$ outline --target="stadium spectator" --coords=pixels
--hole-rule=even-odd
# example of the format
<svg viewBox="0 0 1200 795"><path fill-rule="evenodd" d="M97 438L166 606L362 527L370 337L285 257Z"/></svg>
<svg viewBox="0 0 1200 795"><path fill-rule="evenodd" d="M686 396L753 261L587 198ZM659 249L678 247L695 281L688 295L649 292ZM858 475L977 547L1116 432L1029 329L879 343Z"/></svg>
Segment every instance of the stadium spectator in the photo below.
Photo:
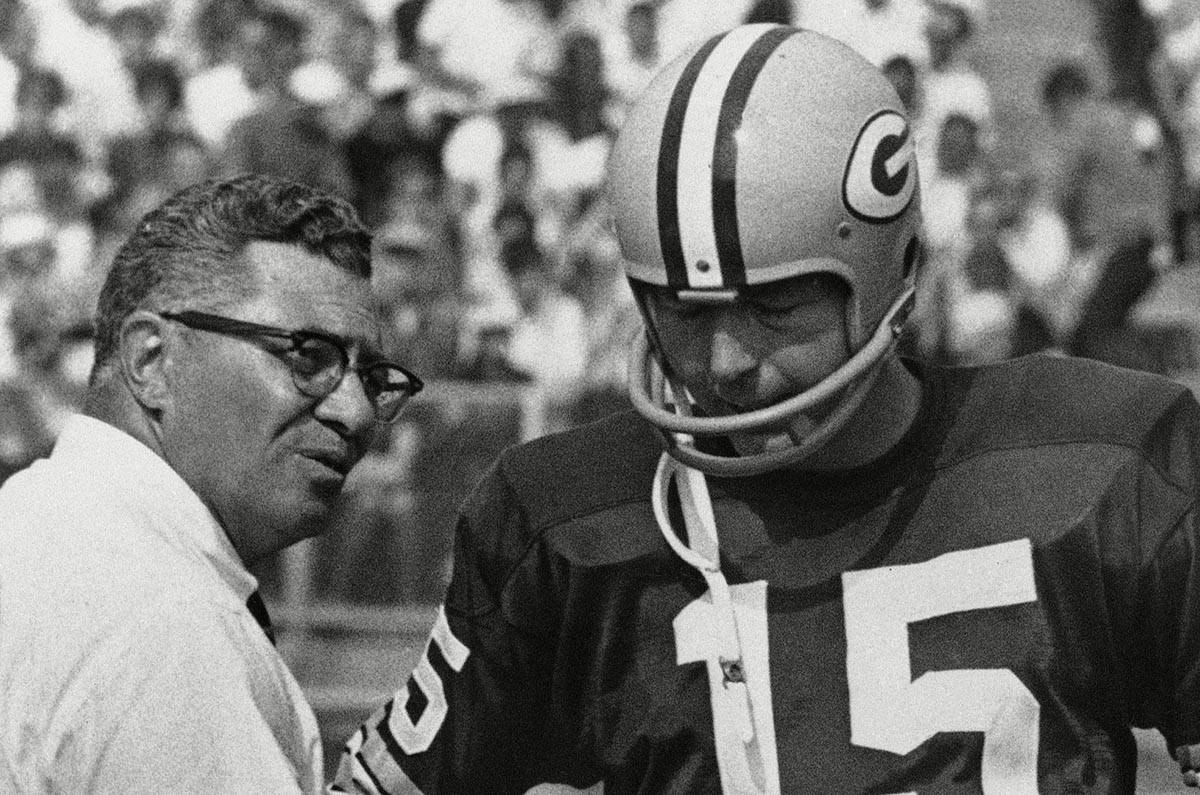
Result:
<svg viewBox="0 0 1200 795"><path fill-rule="evenodd" d="M455 372L458 364L459 326L463 296L463 277L455 209L450 203L443 176L436 162L418 153L395 160L387 170L390 182L383 204L383 215L376 232L376 283L381 301L389 315L397 343L418 370L447 378Z"/></svg>
<svg viewBox="0 0 1200 795"><path fill-rule="evenodd" d="M92 361L92 328L78 284L57 280L27 282L17 294L7 319L19 370L11 381L25 392L37 416L34 426L50 440L56 439L82 401ZM52 278L52 269L46 275Z"/></svg>
<svg viewBox="0 0 1200 795"><path fill-rule="evenodd" d="M141 65L156 57L160 57L158 37L161 31L162 20L158 9L147 5L133 5L120 8L108 15L105 21L106 28L113 41L123 66L132 73Z"/></svg>
<svg viewBox="0 0 1200 795"><path fill-rule="evenodd" d="M131 74L121 61L119 50L105 26L106 17L101 0L41 0L29 6L35 13L38 34L35 59L39 64L60 74L68 88L70 103L66 112L90 162L102 161L105 148L116 136L130 132L136 128L138 116Z"/></svg>
<svg viewBox="0 0 1200 795"><path fill-rule="evenodd" d="M744 24L754 24L763 23L792 25L796 16L794 4L791 0L756 0L747 12L744 20Z"/></svg>
<svg viewBox="0 0 1200 795"><path fill-rule="evenodd" d="M0 216L0 408L0 479L48 454L70 411L78 405L90 365L91 329L84 309L88 284L82 280L59 276L56 230L50 218L40 211L9 211Z"/></svg>
<svg viewBox="0 0 1200 795"><path fill-rule="evenodd" d="M564 37L561 44L559 66L549 78L551 113L566 131L571 141L576 142L599 135L612 135L606 113L611 94L605 81L606 72L604 55L599 39L589 32L576 32Z"/></svg>
<svg viewBox="0 0 1200 795"><path fill-rule="evenodd" d="M335 82L336 91L324 100L323 125L334 139L344 144L361 130L374 113L375 100L372 91L371 81L376 69L376 30L374 22L366 13L350 8L339 14L334 22L335 30L328 58L329 65L340 79Z"/></svg>
<svg viewBox="0 0 1200 795"><path fill-rule="evenodd" d="M610 31L602 38L605 73L604 82L610 93L609 122L615 127L622 120L625 108L633 102L664 63L665 56L661 43L658 4L647 0L639 0L628 4L622 23L616 30Z"/></svg>
<svg viewBox="0 0 1200 795"><path fill-rule="evenodd" d="M555 216L561 216L563 207L575 201L580 193L599 189L603 178L603 168L609 152L613 135L609 102L611 95L604 82L604 58L599 39L589 32L576 32L564 36L561 45L561 59L557 69L548 82L549 118L557 123L559 134L548 141L547 155L539 165L540 187L553 199Z"/></svg>
<svg viewBox="0 0 1200 795"><path fill-rule="evenodd" d="M975 5L976 0L930 0L927 4L928 12L924 33L928 43L929 63L921 77L921 112L917 119L917 134L919 163L923 167L930 165L935 156L929 144L935 140L947 116L955 114L972 119L978 127L979 144L985 151L994 148L994 133L992 125L991 92L986 82L968 60L969 48L975 36L979 10Z"/></svg>
<svg viewBox="0 0 1200 795"><path fill-rule="evenodd" d="M369 118L345 141L344 150L347 167L352 180L355 202L367 223L374 227L387 222L389 191L394 185L394 174L405 159L419 159L440 173L440 141L436 134L432 135L415 123L411 109L412 90L397 89L375 98Z"/></svg>
<svg viewBox="0 0 1200 795"><path fill-rule="evenodd" d="M1129 311L1153 283L1155 276L1155 249L1166 240L1168 200L1161 161L1138 145L1129 110L1098 94L1084 66L1066 61L1050 68L1043 77L1041 96L1053 133L1046 159L1056 207L1067 223L1075 252L1096 262L1095 281L1066 349L1072 353L1133 367L1147 367L1153 356L1124 327Z"/></svg>
<svg viewBox="0 0 1200 795"><path fill-rule="evenodd" d="M925 69L929 60L928 48L924 35L926 10L924 0L815 0L801 4L800 25L837 39L850 46L878 67L889 58L898 54L906 55L920 69Z"/></svg>
<svg viewBox="0 0 1200 795"><path fill-rule="evenodd" d="M47 293L54 282L57 267L53 223L44 212L32 207L24 210L11 209L0 215L0 379L20 380L21 364L12 319L22 302L27 302L32 297Z"/></svg>
<svg viewBox="0 0 1200 795"><path fill-rule="evenodd" d="M1112 46L1120 47L1120 38L1108 38L1110 63L1116 68L1127 59L1133 62L1120 79L1125 86L1140 85L1141 90L1131 93L1142 98L1141 105L1149 116L1142 126L1151 132L1156 126L1162 137L1174 199L1172 231L1176 262L1185 262L1196 255L1200 231L1200 5L1188 0L1145 0L1135 12L1142 16L1139 26L1149 25L1150 31L1144 32L1134 53L1113 51Z"/></svg>
<svg viewBox="0 0 1200 795"><path fill-rule="evenodd" d="M384 58L375 76L373 87L378 100L402 101L405 127L413 132L422 143L432 144L435 149L439 148L452 128L462 117L464 110L461 104L447 98L447 93L437 85L436 81L426 80L421 65L429 55L419 39L419 28L430 0L402 0L396 4L391 19L391 29L394 59Z"/></svg>
<svg viewBox="0 0 1200 795"><path fill-rule="evenodd" d="M551 208L550 201L542 202L546 192L543 180L560 152L567 147L565 130L547 116L545 87L540 83L528 79L506 85L504 93L496 95L497 105L489 112L476 113L453 128L441 152L441 163L460 208L461 234L463 243L466 328L487 328L508 323L515 311L514 300L502 270L493 225L494 216L505 196L517 191L543 208ZM557 219L544 217L538 218L537 241L545 245ZM467 330L465 344L469 350L473 335Z"/></svg>
<svg viewBox="0 0 1200 795"><path fill-rule="evenodd" d="M397 61L407 65L415 65L421 46L418 32L421 18L430 0L398 0L392 9L391 21L395 56Z"/></svg>
<svg viewBox="0 0 1200 795"><path fill-rule="evenodd" d="M958 360L979 362L1003 357L992 338L1007 337L1007 331L999 321L1002 312L995 311L1004 299L985 304L974 299L977 291L968 284L962 271L964 259L973 242L971 223L973 208L987 177L987 167L982 157L978 126L972 118L952 113L944 119L936 139L936 151L933 163L920 174L926 254L914 316L914 322L924 354L933 361Z"/></svg>
<svg viewBox="0 0 1200 795"><path fill-rule="evenodd" d="M542 390L546 405L546 430L559 429L569 424L574 402L581 391L588 351L588 337L583 308L579 301L563 291L551 264L535 243L526 239L512 239L501 249L501 262L512 284L520 312L511 325L504 356L512 370L525 376Z"/></svg>
<svg viewBox="0 0 1200 795"><path fill-rule="evenodd" d="M67 125L62 113L68 102L69 94L59 74L50 70L33 67L22 71L18 84L13 129L0 140L0 166L20 160L39 168L62 150L69 150L82 157L82 150L77 139L67 132Z"/></svg>
<svg viewBox="0 0 1200 795"><path fill-rule="evenodd" d="M1095 12L1096 41L1109 65L1108 73L1111 79L1111 95L1119 101L1128 103L1141 110L1158 115L1161 87L1158 74L1161 42L1161 33L1155 23L1155 16L1150 10L1165 3L1140 0L1092 0L1089 4Z"/></svg>
<svg viewBox="0 0 1200 795"><path fill-rule="evenodd" d="M969 291L997 293L1006 305L1011 328L1004 341L994 341L993 350L1016 356L1043 351L1062 351L1065 330L1074 320L1068 320L1074 300L1071 295L1071 250L1069 234L1062 218L1047 202L1037 176L1030 171L1003 169L988 180L972 211L972 241L962 267L964 281Z"/></svg>
<svg viewBox="0 0 1200 795"><path fill-rule="evenodd" d="M923 107L923 82L915 64L908 55L898 54L887 58L880 67L883 74L892 85L914 121L914 125L918 125Z"/></svg>
<svg viewBox="0 0 1200 795"><path fill-rule="evenodd" d="M251 33L251 53L247 66L247 81L260 92L259 108L231 125L220 162L224 173L231 176L240 173L270 174L327 189L351 200L354 195L354 186L346 161L344 148L331 121L334 117L332 109L345 86L344 78L328 64L318 63L300 71L308 32L305 22L297 16L281 10L270 10L260 14Z"/></svg>
<svg viewBox="0 0 1200 795"><path fill-rule="evenodd" d="M127 236L137 220L184 186L207 179L212 169L209 154L202 141L189 127L183 106L183 81L174 63L166 60L146 60L134 67L135 91L143 117L140 133L115 140L109 150L108 171L113 181L113 189L106 202L105 219L106 232L114 232L121 238Z"/></svg>
<svg viewBox="0 0 1200 795"><path fill-rule="evenodd" d="M52 224L56 250L55 269L61 277L86 279L91 271L94 242L94 231L89 213L97 197L107 189L107 176L87 162L81 143L75 136L64 131L65 123L61 113L67 102L67 92L57 75L49 70L33 69L23 74L19 96L17 125L12 132L0 140L0 166L11 165L29 168L34 180L34 191L29 197L28 208L45 215Z"/></svg>
<svg viewBox="0 0 1200 795"><path fill-rule="evenodd" d="M511 83L550 74L556 59L554 30L542 4L536 0L429 0L421 14L417 32L418 42L417 66L422 79L441 90L441 111L453 117L462 118L478 108L495 105L498 94L506 94Z"/></svg>
<svg viewBox="0 0 1200 795"><path fill-rule="evenodd" d="M251 56L251 39L260 32L252 14L253 0L205 0L190 26L203 62L200 70L188 77L185 84L185 104L190 126L202 139L210 150L217 151L224 145L229 128L234 122L253 111L257 102L256 89L250 85L246 72L247 61Z"/></svg>
<svg viewBox="0 0 1200 795"><path fill-rule="evenodd" d="M36 399L22 382L4 379L0 383L0 483L4 482L8 477L49 454L55 440L54 432L44 424Z"/></svg>
<svg viewBox="0 0 1200 795"><path fill-rule="evenodd" d="M586 325L586 361L574 413L575 423L585 422L628 408L627 387L627 353L630 340L639 329L641 322L622 269L619 250L610 228L608 210L599 191L582 193L564 225L563 256L563 290L578 300L582 306Z"/></svg>
<svg viewBox="0 0 1200 795"><path fill-rule="evenodd" d="M961 252L969 236L968 221L971 206L987 176L986 165L979 141L980 129L975 119L965 115L951 114L944 118L936 136L936 156L931 168L922 175L922 199L927 245L934 250Z"/></svg>
<svg viewBox="0 0 1200 795"><path fill-rule="evenodd" d="M35 19L23 0L0 0L0 135L7 134L15 124L18 87L22 72L35 68L33 56L36 47L37 33Z"/></svg>
<svg viewBox="0 0 1200 795"><path fill-rule="evenodd" d="M664 63L695 44L739 24L746 14L750 6L750 0L729 0L719 3L714 3L707 0L656 0L658 21L657 31L660 50Z"/></svg>

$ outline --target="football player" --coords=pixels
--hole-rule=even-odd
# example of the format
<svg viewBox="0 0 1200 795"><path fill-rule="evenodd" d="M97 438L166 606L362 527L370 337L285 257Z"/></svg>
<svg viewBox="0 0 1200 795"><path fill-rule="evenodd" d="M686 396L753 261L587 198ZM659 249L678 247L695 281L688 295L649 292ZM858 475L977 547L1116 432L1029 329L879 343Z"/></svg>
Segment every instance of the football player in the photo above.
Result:
<svg viewBox="0 0 1200 795"><path fill-rule="evenodd" d="M933 369L899 357L895 343L911 306L920 250L919 200L910 121L887 80L847 47L814 33L776 25L750 25L716 36L667 67L632 108L610 158L608 199L646 329L630 357L633 411L508 450L465 504L457 527L453 579L422 658L405 686L349 740L336 787L346 792L523 792L544 782L621 793L1130 792L1135 782L1136 750L1130 727L1156 727L1188 768L1200 742L1200 574L1196 514L1200 408L1187 390L1167 380L1083 360L1035 356L980 368Z"/></svg>

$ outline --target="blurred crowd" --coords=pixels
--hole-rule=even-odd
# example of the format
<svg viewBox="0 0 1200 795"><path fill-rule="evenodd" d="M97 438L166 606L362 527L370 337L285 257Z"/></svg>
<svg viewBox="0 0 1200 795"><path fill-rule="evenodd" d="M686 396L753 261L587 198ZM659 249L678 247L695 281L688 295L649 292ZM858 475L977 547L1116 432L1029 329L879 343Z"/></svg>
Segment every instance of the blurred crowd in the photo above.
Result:
<svg viewBox="0 0 1200 795"><path fill-rule="evenodd" d="M927 222L927 253L910 350L934 361L975 363L1040 349L1079 353L1148 369L1166 369L1161 350L1116 332L1160 270L1182 256L1181 226L1200 184L1200 24L1188 1L1099 2L1097 8L1131 7L1143 29L1099 15L1113 34L1114 73L1144 78L1103 82L1081 64L1063 62L1046 73L1040 95L1053 135L1021 161L999 158L992 91L974 63L974 45L987 16L982 0L84 0L0 0L0 476L45 453L77 398L90 364L90 309L111 256L140 216L179 187L209 176L265 171L328 187L352 200L375 233L379 293L401 359L428 380L500 382L536 387L545 407L543 429L553 428L624 404L625 345L638 326L600 194L604 161L625 108L658 68L696 40L744 21L793 23L837 36L885 70L913 115ZM361 476L389 482L412 425L400 425ZM402 492L379 490L365 514L384 515ZM1141 60L1130 55L1129 31L1148 31Z"/></svg>

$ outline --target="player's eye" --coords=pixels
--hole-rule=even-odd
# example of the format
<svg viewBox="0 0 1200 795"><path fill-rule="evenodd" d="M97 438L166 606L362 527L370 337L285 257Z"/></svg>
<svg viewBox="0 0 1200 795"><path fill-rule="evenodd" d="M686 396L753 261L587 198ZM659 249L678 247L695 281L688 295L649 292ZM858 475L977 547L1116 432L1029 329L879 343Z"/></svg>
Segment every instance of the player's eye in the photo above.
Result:
<svg viewBox="0 0 1200 795"><path fill-rule="evenodd" d="M803 308L808 302L792 300L788 300L776 297L765 299L754 299L749 302L755 311L763 314L774 315L787 315L798 310Z"/></svg>

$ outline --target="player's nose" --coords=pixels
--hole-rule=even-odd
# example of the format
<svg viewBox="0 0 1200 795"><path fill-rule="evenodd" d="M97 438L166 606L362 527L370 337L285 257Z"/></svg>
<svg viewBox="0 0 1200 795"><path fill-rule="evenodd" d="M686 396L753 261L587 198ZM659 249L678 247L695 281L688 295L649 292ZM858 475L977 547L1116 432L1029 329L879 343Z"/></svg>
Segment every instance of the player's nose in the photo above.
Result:
<svg viewBox="0 0 1200 795"><path fill-rule="evenodd" d="M716 387L733 386L746 381L757 371L758 361L749 348L728 328L718 327L712 332L709 366L710 379Z"/></svg>

